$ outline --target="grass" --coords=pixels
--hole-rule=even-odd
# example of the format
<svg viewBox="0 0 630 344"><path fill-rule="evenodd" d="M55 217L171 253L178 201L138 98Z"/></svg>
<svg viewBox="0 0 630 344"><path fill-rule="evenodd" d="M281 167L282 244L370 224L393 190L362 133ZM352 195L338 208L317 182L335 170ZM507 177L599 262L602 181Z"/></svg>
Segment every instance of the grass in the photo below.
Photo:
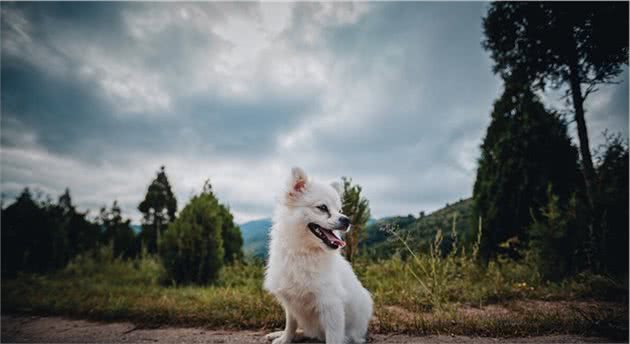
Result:
<svg viewBox="0 0 630 344"><path fill-rule="evenodd" d="M3 281L2 290L3 310L49 314L58 314L100 320L129 320L150 326L162 324L201 326L222 328L229 324L234 324L233 328L255 328L277 326L281 323L281 310L273 301L271 296L263 292L260 286L263 273L262 266L239 264L222 269L220 280L214 285L204 287L198 286L165 286L162 279L164 275L163 268L155 258L145 257L135 261L112 260L104 261L100 258L89 258L81 257L59 273L50 276L22 275L13 280Z"/></svg>
<svg viewBox="0 0 630 344"><path fill-rule="evenodd" d="M397 256L380 262L355 261L355 270L366 287L372 292L375 302L375 317L371 324L371 332L389 333L474 335L507 337L552 334L598 335L623 340L628 340L628 287L604 276L585 274L557 283L543 282L526 262L499 261L482 270L464 254L450 254L445 257L430 252L404 261ZM119 260L102 253L92 257L78 257L62 271L48 276L21 275L14 279L2 281L2 311L62 315L99 320L127 320L142 326L174 325L179 326L198 326L217 329L281 329L284 321L282 310L272 297L262 290L263 266L259 263L240 263L223 268L218 282L209 286L173 286L163 280L163 268L156 258L146 256L134 261Z"/></svg>

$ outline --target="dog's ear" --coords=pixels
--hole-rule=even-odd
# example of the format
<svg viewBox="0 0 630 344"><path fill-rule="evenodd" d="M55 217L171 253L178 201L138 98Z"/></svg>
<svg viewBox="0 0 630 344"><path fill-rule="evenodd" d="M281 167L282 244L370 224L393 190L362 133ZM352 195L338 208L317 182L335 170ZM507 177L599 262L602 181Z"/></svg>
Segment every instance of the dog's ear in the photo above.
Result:
<svg viewBox="0 0 630 344"><path fill-rule="evenodd" d="M343 195L343 189L342 185L338 182L337 181L333 181L331 184L332 188L336 190L340 197L344 196Z"/></svg>
<svg viewBox="0 0 630 344"><path fill-rule="evenodd" d="M291 171L291 176L289 181L288 190L288 194L289 198L294 198L300 195L307 188L308 184L308 178L304 170L298 167L294 167Z"/></svg>

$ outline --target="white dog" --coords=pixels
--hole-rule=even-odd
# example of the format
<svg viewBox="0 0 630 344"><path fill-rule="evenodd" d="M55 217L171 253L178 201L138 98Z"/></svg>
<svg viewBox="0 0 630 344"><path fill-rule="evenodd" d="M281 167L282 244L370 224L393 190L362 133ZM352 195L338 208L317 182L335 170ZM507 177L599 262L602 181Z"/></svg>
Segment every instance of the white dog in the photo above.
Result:
<svg viewBox="0 0 630 344"><path fill-rule="evenodd" d="M286 320L285 330L273 333L266 336L276 344L289 343L296 339L296 333L298 326L302 329L304 336L318 339L330 344L337 344L349 342L364 343L369 321L372 315L373 302L369 293L360 283L349 264L340 254L339 249L346 245L337 233L349 231L350 227L350 219L341 213L340 195L342 191L339 183L325 184L310 180L301 168L293 168L290 181L275 211L271 233L268 263L263 287L277 298L285 310Z"/></svg>

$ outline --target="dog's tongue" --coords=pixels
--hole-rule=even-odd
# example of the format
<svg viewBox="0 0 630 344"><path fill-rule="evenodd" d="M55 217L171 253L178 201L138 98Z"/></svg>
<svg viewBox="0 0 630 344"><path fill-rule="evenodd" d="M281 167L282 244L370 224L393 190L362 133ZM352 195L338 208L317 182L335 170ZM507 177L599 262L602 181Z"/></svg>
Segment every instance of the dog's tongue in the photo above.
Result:
<svg viewBox="0 0 630 344"><path fill-rule="evenodd" d="M346 244L345 242L338 237L337 236L334 232L326 230L321 231L324 233L330 242L340 247L340 248L345 246Z"/></svg>

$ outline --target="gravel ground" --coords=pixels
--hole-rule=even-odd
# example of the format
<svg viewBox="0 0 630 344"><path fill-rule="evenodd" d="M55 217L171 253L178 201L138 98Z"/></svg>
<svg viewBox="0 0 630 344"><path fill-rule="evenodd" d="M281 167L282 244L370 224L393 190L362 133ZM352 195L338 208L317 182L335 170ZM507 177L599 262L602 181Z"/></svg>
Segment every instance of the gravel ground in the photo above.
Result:
<svg viewBox="0 0 630 344"><path fill-rule="evenodd" d="M132 323L106 323L68 319L60 317L50 317L2 315L1 320L1 343L14 342L79 343L224 343L267 344L264 331L224 331L208 330L200 328L177 328L167 327L152 329L144 329L136 328ZM426 336L382 335L370 335L370 343L421 343L425 344L440 343L577 343L595 343L608 342L603 338L574 336L570 335L560 335L502 339L498 338L455 336Z"/></svg>

